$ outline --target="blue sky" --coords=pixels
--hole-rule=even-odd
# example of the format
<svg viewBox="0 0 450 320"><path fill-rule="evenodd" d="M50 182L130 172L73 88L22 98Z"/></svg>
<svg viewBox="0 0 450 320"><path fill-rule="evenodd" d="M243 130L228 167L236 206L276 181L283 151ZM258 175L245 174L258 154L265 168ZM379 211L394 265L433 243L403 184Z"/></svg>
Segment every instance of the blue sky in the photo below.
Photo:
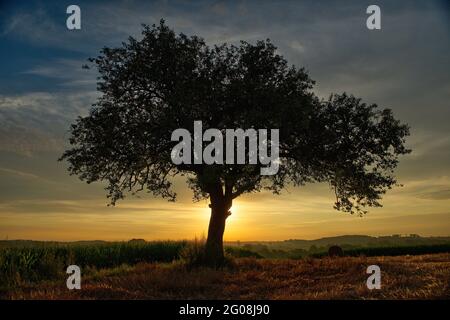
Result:
<svg viewBox="0 0 450 320"><path fill-rule="evenodd" d="M211 45L227 42L249 41L270 38L291 64L305 67L316 82L315 92L325 99L330 93L346 91L362 98L366 102L392 108L396 116L411 126L412 135L407 142L414 152L403 159L397 173L405 187L386 199L385 207L373 213L372 218L387 219L376 228L369 218L363 222L351 220L358 227L322 228L323 221L331 221L330 225L345 225L348 218L334 212L326 188L312 186L299 191L302 196L299 202L289 195L280 198L292 214L288 219L298 229L290 228L286 237L296 238L352 232L377 234L396 233L389 223L403 215L415 221L405 232L421 233L417 220L424 224L423 233L449 234L450 225L437 222L450 216L450 76L450 9L446 1L377 1L382 13L382 30L370 31L365 27L366 9L373 1L164 1L3 1L0 5L0 174L0 217L4 222L0 227L0 237L23 237L58 238L69 221L94 232L106 227L119 238L130 238L136 233L146 238L185 237L204 230L190 211L183 212L191 196L187 191L175 207L148 197L141 201L131 200L114 209L105 208L106 201L101 185L88 186L67 175L63 164L55 162L67 144L69 125L80 115L86 114L97 96L95 70L85 70L80 67L104 46L117 46L130 35L139 38L141 23L152 24L163 18L177 32L200 35ZM287 229L272 219L272 211L262 218L250 213L245 223L254 224L259 221L257 237L279 238ZM81 7L82 30L69 31L66 27L66 7L75 3ZM141 212L148 211L157 214L168 210L177 214L165 214L160 224L152 225ZM81 213L90 215L91 221L103 221L103 228L94 223L88 226L78 222ZM179 223L193 225L185 233L176 230ZM250 212L252 199L242 199L242 205ZM37 217L54 227L38 226ZM140 221L146 228L137 228L134 221ZM85 237L74 232L69 238ZM301 206L306 210L294 211ZM130 230L122 234L119 229Z"/></svg>

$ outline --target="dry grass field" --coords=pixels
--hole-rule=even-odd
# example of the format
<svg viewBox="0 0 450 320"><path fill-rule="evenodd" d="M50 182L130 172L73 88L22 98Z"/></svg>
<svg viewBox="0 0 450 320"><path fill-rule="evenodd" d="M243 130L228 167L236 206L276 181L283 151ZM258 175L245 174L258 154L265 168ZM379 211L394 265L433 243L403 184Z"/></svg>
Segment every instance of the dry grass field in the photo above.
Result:
<svg viewBox="0 0 450 320"><path fill-rule="evenodd" d="M143 263L135 266L101 270L92 275L82 278L82 289L69 291L65 285L65 281L40 283L28 286L22 286L3 294L3 298L10 299L450 299L450 253L415 256L377 257L351 257L293 260L274 260L245 258L235 259L232 266L223 270L199 269L188 270L181 263ZM366 267L373 264L380 265L382 289L369 291L366 286Z"/></svg>

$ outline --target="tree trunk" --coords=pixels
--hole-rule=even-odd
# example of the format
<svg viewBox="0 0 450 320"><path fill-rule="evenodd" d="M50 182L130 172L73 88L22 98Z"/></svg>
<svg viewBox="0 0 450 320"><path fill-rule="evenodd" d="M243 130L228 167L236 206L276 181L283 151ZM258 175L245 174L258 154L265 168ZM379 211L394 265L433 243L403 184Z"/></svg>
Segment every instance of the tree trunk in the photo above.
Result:
<svg viewBox="0 0 450 320"><path fill-rule="evenodd" d="M211 204L211 214L208 231L208 236L206 241L205 250L205 261L207 265L214 267L218 267L222 265L224 261L223 240L226 219L228 215L228 209L226 206L218 204L215 205Z"/></svg>
<svg viewBox="0 0 450 320"><path fill-rule="evenodd" d="M225 227L226 218L230 215L230 210L232 203L230 188L226 188L225 193L219 181L218 183L212 184L209 189L211 214L208 231L208 234L205 246L205 263L210 266L215 267L219 267L223 265L224 261L223 238Z"/></svg>

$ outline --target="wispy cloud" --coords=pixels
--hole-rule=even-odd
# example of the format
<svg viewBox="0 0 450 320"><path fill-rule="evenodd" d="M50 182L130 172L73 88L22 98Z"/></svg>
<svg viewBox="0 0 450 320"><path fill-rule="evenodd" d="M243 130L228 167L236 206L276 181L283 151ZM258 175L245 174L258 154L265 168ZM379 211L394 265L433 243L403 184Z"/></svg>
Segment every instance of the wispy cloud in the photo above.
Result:
<svg viewBox="0 0 450 320"><path fill-rule="evenodd" d="M0 96L0 150L16 152L23 154L31 154L37 151L52 151L61 150L65 142L70 124L80 115L86 114L90 107L97 97L97 93L93 91L91 92L78 92L60 93L38 92L21 95L5 96Z"/></svg>
<svg viewBox="0 0 450 320"><path fill-rule="evenodd" d="M85 69L81 67L86 63L86 61L74 59L59 58L31 68L21 72L25 74L33 75L37 76L51 78L59 80L59 85L72 87L75 89L79 90L84 88L88 90L95 90L97 81L97 73L95 69Z"/></svg>
<svg viewBox="0 0 450 320"><path fill-rule="evenodd" d="M0 167L0 172L2 172L15 175L21 177L29 179L38 179L40 178L36 175L32 173L25 172L8 168L4 168Z"/></svg>

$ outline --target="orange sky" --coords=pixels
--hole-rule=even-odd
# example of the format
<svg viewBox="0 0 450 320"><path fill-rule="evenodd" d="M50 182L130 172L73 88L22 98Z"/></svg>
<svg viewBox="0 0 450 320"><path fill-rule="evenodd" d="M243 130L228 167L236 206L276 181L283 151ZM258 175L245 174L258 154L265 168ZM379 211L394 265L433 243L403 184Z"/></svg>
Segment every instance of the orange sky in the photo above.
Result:
<svg viewBox="0 0 450 320"><path fill-rule="evenodd" d="M419 191L423 185L438 184L448 184L448 177L435 181L410 181L403 187L392 190L385 198L383 208L371 209L367 215L360 217L335 211L332 207L333 195L325 185L313 185L302 188L292 188L279 197L266 192L244 196L236 200L232 209L233 213L228 220L225 235L225 240L281 240L294 238L303 239L312 239L321 237L348 234L391 235L399 233L404 234L415 233L426 236L448 236L450 228L450 199L431 199ZM76 200L24 200L9 208L4 203L0 207L0 234L2 238L17 239L61 240L127 240L133 238L142 238L147 240L164 239L191 239L195 236L200 237L206 234L209 215L209 209L206 202L192 203L190 192L179 181L180 200L174 203L146 196L140 199L129 198L118 203L116 207L108 207L104 197ZM81 185L88 189L102 191L100 186ZM21 204L28 210L18 210Z"/></svg>

